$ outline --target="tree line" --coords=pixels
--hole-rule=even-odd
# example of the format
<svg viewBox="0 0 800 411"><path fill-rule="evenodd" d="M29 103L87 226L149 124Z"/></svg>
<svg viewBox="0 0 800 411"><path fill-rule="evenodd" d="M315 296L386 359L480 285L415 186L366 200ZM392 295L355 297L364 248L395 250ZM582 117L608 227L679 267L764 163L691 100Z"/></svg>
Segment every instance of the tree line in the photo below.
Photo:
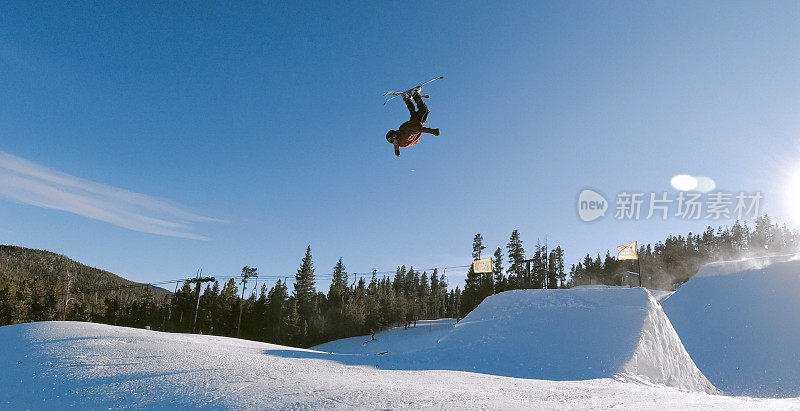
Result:
<svg viewBox="0 0 800 411"><path fill-rule="evenodd" d="M261 283L259 290L245 294L242 289L257 278L257 269L245 265L240 278L204 283L185 281L175 294L156 287L142 287L100 270L84 266L52 253L7 246L0 247L0 325L37 321L66 319L135 327L148 327L158 330L232 336L286 345L308 347L335 339L368 334L395 325L414 326L419 319L462 318L489 296L508 290L566 288L589 284L624 285L627 272L638 269L632 261L619 261L607 250L605 258L588 256L565 271L564 248L538 244L527 254L519 231L513 229L504 250L498 246L492 255L492 273L477 273L470 267L463 287L450 288L446 276L435 268L431 273L400 265L392 277L373 272L367 277L349 275L341 258L334 264L331 284L326 293L318 290L311 248L307 248L292 282L280 280L273 284ZM707 228L703 233L668 237L663 242L639 246L643 286L670 290L687 281L704 263L798 250L799 233L773 223L765 216L757 219L753 228L737 221L732 227ZM486 248L480 233L472 238L472 258L480 260ZM92 284L80 279L81 275L93 275L94 281L116 285L108 290L92 292Z"/></svg>
<svg viewBox="0 0 800 411"><path fill-rule="evenodd" d="M551 289L564 288L566 284L566 276L564 258L564 251L560 245L549 251L547 246L537 242L533 253L529 259L525 257L525 251L519 231L514 229L506 246L509 268L504 272L503 266L503 251L499 246L492 255L492 273L476 273L473 266L469 268L460 301L459 312L466 315L481 303L486 297L505 291L520 289ZM485 248L482 235L478 233L473 237L472 256L476 261L482 257L482 252Z"/></svg>
<svg viewBox="0 0 800 411"><path fill-rule="evenodd" d="M145 287L134 289L122 287L90 294L74 287L72 294L65 293L69 279L37 275L12 275L13 271L0 271L0 325L63 319L136 327L147 327L158 330L232 336L287 345L307 347L335 339L368 334L396 324L411 326L419 320L459 316L460 290L449 290L446 276L435 269L429 274L404 265L398 267L393 278L378 275L376 270L366 279L362 276L351 281L341 257L334 267L332 280L327 293L318 291L311 249L309 245L291 284L280 279L270 287L263 282L259 291L242 300L239 288L247 284L232 278L222 284L217 281L205 284L187 281L174 293L162 293L160 289ZM250 274L253 282L257 269L245 266L241 272Z"/></svg>
<svg viewBox="0 0 800 411"><path fill-rule="evenodd" d="M448 291L447 279L435 269L430 274L402 266L398 267L393 279L387 276L378 276L375 270L367 280L362 276L351 281L341 257L333 268L333 277L327 293L316 290L316 278L311 249L309 245L291 285L279 279L271 288L264 282L258 292L241 301L237 295L239 285L235 279L228 280L221 289L218 282L206 286L199 298L198 320L194 323L195 304L200 290L186 282L174 297L173 326L179 331L233 336L237 334L244 338L281 344L306 347L341 338L367 334L395 325L411 326L418 320L457 316L459 294L454 290ZM242 312L241 330L237 330L239 308Z"/></svg>
<svg viewBox="0 0 800 411"><path fill-rule="evenodd" d="M785 224L781 225L772 222L768 215L757 217L752 228L745 222L736 221L731 227L719 227L715 229L709 225L702 233L689 233L685 236L671 236L652 245L640 245L638 251L643 286L653 289L673 290L687 281L707 262L724 261L775 254L797 252L800 246L800 233L796 230L790 230ZM568 286L595 284L623 285L627 271L637 271L639 267L634 261L620 261L608 251L602 259L599 253L593 258L588 254L579 262L570 268L570 278Z"/></svg>

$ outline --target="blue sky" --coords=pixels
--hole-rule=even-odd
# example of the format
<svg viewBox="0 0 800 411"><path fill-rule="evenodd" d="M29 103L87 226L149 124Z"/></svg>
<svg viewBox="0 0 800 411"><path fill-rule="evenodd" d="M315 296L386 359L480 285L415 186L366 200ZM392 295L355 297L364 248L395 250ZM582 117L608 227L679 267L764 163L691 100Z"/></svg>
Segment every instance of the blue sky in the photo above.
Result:
<svg viewBox="0 0 800 411"><path fill-rule="evenodd" d="M564 246L570 263L632 240L649 242L730 222L681 220L619 221L611 216L589 224L579 221L575 205L579 190L591 186L611 197L622 191L670 192L669 179L679 173L710 176L721 191L763 191L763 209L779 221L797 221L785 194L799 191L800 129L800 4L791 2L522 2L367 2L348 5L320 2L258 2L230 4L13 2L3 5L0 21L0 157L23 168L0 171L0 243L52 250L140 282L180 278L202 268L206 274L237 274L246 263L264 274L293 275L308 244L312 246L318 273L328 273L340 255L350 271L390 270L400 263L424 267L469 264L472 235L481 231L490 250L504 245L515 227L529 249L539 239ZM424 89L431 94L429 126L443 130L395 158L383 136L408 118L401 101L383 105L382 91L407 88L440 74L446 77ZM33 170L65 178L42 201L29 180L16 178ZM64 204L64 194L92 197L91 205ZM451 273L451 282L462 284L457 272Z"/></svg>

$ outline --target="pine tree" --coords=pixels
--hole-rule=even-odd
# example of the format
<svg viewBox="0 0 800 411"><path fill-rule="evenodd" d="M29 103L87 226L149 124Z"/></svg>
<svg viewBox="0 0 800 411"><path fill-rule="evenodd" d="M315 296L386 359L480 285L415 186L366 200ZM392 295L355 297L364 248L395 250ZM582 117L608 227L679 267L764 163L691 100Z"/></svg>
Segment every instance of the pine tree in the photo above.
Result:
<svg viewBox="0 0 800 411"><path fill-rule="evenodd" d="M208 300L207 307L209 312L206 315L206 326L208 330L207 332L211 334L220 334L220 330L213 327L219 323L220 319L224 314L220 309L220 295L221 291L219 286L219 282L215 281L211 287L211 292L206 300Z"/></svg>
<svg viewBox="0 0 800 411"><path fill-rule="evenodd" d="M564 258L564 253L563 249L558 245L555 251L556 269L556 276L559 282L558 288L565 288L566 276Z"/></svg>
<svg viewBox="0 0 800 411"><path fill-rule="evenodd" d="M502 260L503 260L502 251L499 246L495 251L493 256L494 260L493 261L494 289L494 293L499 293L505 291L507 288L507 281L504 275L503 271Z"/></svg>
<svg viewBox="0 0 800 411"><path fill-rule="evenodd" d="M473 242L473 249L472 254L473 260L477 260L481 258L481 253L486 247L482 245L482 243L483 239L481 234L477 233L474 237Z"/></svg>
<svg viewBox="0 0 800 411"><path fill-rule="evenodd" d="M308 246L300 267L295 275L294 296L297 302L297 308L300 318L306 327L310 326L314 327L316 322L317 312L317 295L315 287L315 277L310 245ZM303 331L302 335L307 334Z"/></svg>
<svg viewBox="0 0 800 411"><path fill-rule="evenodd" d="M531 270L529 276L524 283L524 288L543 289L546 279L546 259L544 255L545 249L537 242L536 250L534 253Z"/></svg>
<svg viewBox="0 0 800 411"><path fill-rule="evenodd" d="M431 290L430 285L427 274L427 272L423 272L420 281L420 287L416 297L418 302L419 302L421 319L432 319L432 316L430 312L430 300L429 298Z"/></svg>
<svg viewBox="0 0 800 411"><path fill-rule="evenodd" d="M328 299L335 304L336 307L341 307L344 303L343 299L348 288L348 276L341 257L340 257L333 270L333 280L332 280L328 295Z"/></svg>
<svg viewBox="0 0 800 411"><path fill-rule="evenodd" d="M371 275L371 279L369 285L367 289L368 294L375 294L377 291L377 270L373 270L372 274Z"/></svg>
<svg viewBox="0 0 800 411"><path fill-rule="evenodd" d="M495 288L493 272L488 273L482 273L480 279L480 292L478 305L487 297L490 296L494 293Z"/></svg>
<svg viewBox="0 0 800 411"><path fill-rule="evenodd" d="M600 277L603 284L614 285L621 285L622 274L620 270L620 266L619 262L616 258L611 256L608 250L602 265L601 273Z"/></svg>
<svg viewBox="0 0 800 411"><path fill-rule="evenodd" d="M440 309L442 310L441 315L449 317L453 317L448 310L448 284L446 275L444 272L440 275L439 282L439 293L438 298L441 303Z"/></svg>
<svg viewBox="0 0 800 411"><path fill-rule="evenodd" d="M248 281L250 277L257 277L256 268L247 266L244 266L242 270L240 283L242 286L242 294L241 298L239 302L239 312L237 324L237 333L236 331L237 339L241 334L241 325L242 321L243 309L245 304L245 300L244 295L246 291L246 286ZM198 284L198 290L200 285Z"/></svg>
<svg viewBox="0 0 800 411"><path fill-rule="evenodd" d="M464 289L461 295L460 303L464 314L469 312L477 306L479 302L480 286L480 274L475 273L473 268L471 265L467 273Z"/></svg>
<svg viewBox="0 0 800 411"><path fill-rule="evenodd" d="M558 289L558 275L556 251L554 250L549 253L547 272L547 289Z"/></svg>
<svg viewBox="0 0 800 411"><path fill-rule="evenodd" d="M276 285L270 289L267 298L267 306L265 322L265 327L268 331L267 340L273 342L281 342L280 337L282 333L281 323L281 319L286 308L286 302L288 298L288 288L279 278Z"/></svg>
<svg viewBox="0 0 800 411"><path fill-rule="evenodd" d="M282 329L286 330L284 338L281 338L289 344L302 344L306 333L305 321L301 317L296 299L292 299L288 304L289 308L282 318Z"/></svg>
<svg viewBox="0 0 800 411"><path fill-rule="evenodd" d="M402 265L397 268L393 283L393 289L396 291L403 291L406 287L406 266Z"/></svg>
<svg viewBox="0 0 800 411"><path fill-rule="evenodd" d="M231 278L223 287L220 293L218 300L219 305L217 308L221 314L216 325L214 327L220 335L231 336L235 336L235 331L237 319L237 312L239 300L238 293L238 288L236 285L235 279Z"/></svg>
<svg viewBox="0 0 800 411"><path fill-rule="evenodd" d="M445 315L441 310L442 304L442 300L440 294L440 283L438 273L438 271L435 267L431 277L431 288L429 296L429 304L432 318L438 318Z"/></svg>
<svg viewBox="0 0 800 411"><path fill-rule="evenodd" d="M453 309L455 317L459 322L462 317L461 310L461 291L459 287L456 287L454 294L453 305Z"/></svg>
<svg viewBox="0 0 800 411"><path fill-rule="evenodd" d="M525 278L524 256L525 251L522 245L519 232L516 229L512 231L509 241L506 246L508 251L508 260L511 265L508 269L509 278L508 280L512 288L520 287Z"/></svg>

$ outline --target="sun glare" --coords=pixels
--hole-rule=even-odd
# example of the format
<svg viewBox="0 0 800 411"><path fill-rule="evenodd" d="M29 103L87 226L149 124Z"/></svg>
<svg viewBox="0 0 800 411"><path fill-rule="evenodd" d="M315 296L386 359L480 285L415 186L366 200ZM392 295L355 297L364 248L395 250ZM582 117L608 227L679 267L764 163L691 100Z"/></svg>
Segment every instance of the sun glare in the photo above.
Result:
<svg viewBox="0 0 800 411"><path fill-rule="evenodd" d="M793 221L794 225L800 225L800 168L798 168L791 175L784 189L786 213Z"/></svg>

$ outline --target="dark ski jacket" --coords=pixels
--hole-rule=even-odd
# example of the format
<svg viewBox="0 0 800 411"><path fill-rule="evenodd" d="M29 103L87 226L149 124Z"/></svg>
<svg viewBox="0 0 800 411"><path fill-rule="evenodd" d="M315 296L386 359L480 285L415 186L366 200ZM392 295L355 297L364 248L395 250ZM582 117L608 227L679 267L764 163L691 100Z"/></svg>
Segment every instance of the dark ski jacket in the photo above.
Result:
<svg viewBox="0 0 800 411"><path fill-rule="evenodd" d="M397 131L397 145L400 147L408 147L419 143L421 139L421 134L425 131L425 127L422 126L418 120L412 119L402 124Z"/></svg>

